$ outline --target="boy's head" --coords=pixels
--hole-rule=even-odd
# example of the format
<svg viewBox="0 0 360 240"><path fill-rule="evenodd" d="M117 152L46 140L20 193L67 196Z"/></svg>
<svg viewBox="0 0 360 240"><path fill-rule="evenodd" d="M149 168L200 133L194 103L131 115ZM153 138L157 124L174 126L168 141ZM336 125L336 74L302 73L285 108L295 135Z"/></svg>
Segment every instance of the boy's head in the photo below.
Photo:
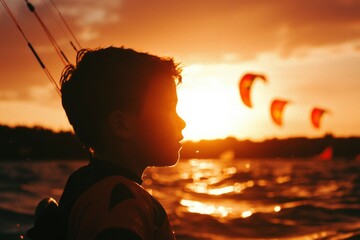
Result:
<svg viewBox="0 0 360 240"><path fill-rule="evenodd" d="M140 53L130 49L110 47L96 50L82 50L78 53L76 66L69 65L65 68L61 78L62 103L74 131L86 147L99 151L113 147L118 143L124 143L128 146L138 149L139 158L150 152L141 152L152 144L149 138L153 135L153 145L158 140L158 144L165 144L167 140L179 142L182 138L181 131L186 125L176 112L176 105L177 99L175 85L181 82L181 71L172 59L159 57L145 53ZM170 112L164 113L165 108Z"/></svg>

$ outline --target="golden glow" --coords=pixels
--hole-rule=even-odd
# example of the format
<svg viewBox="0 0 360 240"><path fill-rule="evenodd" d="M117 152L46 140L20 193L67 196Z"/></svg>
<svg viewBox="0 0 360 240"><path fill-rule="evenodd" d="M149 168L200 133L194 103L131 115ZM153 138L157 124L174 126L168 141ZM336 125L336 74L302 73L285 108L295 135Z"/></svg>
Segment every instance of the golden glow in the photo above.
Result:
<svg viewBox="0 0 360 240"><path fill-rule="evenodd" d="M231 178L238 170L234 167L220 166L220 165L211 160L199 160L193 159L189 161L191 168L191 174L184 175L184 179L192 178L193 182L185 184L185 190L190 192L194 192L202 194L217 196L225 194L233 194L240 193L245 189L253 187L256 183L252 180L244 182L235 182L231 184L215 186L214 185L224 180L224 179ZM266 180L258 180L260 181L259 185L263 184L267 184L262 182ZM250 163L245 166L249 167Z"/></svg>
<svg viewBox="0 0 360 240"><path fill-rule="evenodd" d="M208 185L205 183L193 183L195 184L190 184L186 185L186 189L197 193L203 193L211 195L218 195L227 194L233 192L235 192L235 186L226 186L219 188L208 189Z"/></svg>
<svg viewBox="0 0 360 240"><path fill-rule="evenodd" d="M281 211L281 207L278 205L274 207L274 211L277 212Z"/></svg>
<svg viewBox="0 0 360 240"><path fill-rule="evenodd" d="M194 160L190 160L190 164L192 173L192 177L195 182L186 184L185 189L193 192L212 195L221 195L230 193L235 192L240 192L244 188L241 184L237 183L230 185L215 187L210 186L232 176L237 171L235 167L227 167L221 168L212 161L208 160L198 160L192 159Z"/></svg>
<svg viewBox="0 0 360 240"><path fill-rule="evenodd" d="M326 51L322 53L311 53L305 58L293 58L285 60L274 54L264 55L253 61L237 63L191 64L184 67L183 76L183 82L178 88L178 113L186 121L187 125L183 132L185 140L193 140L223 138L234 136L241 139L249 138L262 140L267 137L277 137L300 136L317 137L329 132L339 135L356 135L360 129L359 122L351 122L360 114L352 109L349 99L356 92L355 88L351 88L348 92L344 91L339 92L336 84L332 87L326 83L330 81L335 82L348 73L344 70L334 71L335 67L326 67L330 75L326 77L321 75L304 74L303 69L308 69L310 63L319 73L314 63L332 66L333 62L329 61L325 64L323 57L330 53ZM62 108L59 97L55 95L52 89L48 87L30 89L30 99L18 100L17 92L3 92L0 97L0 112L2 116L1 123L12 125L20 124L25 125L39 125L57 130L71 130L70 126ZM265 73L269 80L269 84L260 84L254 83L252 97L253 109L246 108L241 101L238 89L238 80L241 75L250 70ZM288 108L283 128L279 129L272 123L269 112L269 104L274 96L291 97L295 104ZM331 108L332 112L336 113L323 122L323 128L316 131L310 126L308 113L309 109L314 103ZM354 60L354 55L346 52L338 56L341 58ZM341 93L338 98L323 97ZM320 82L306 83L309 78L314 79ZM299 82L288 81L297 75ZM326 91L319 91L320 86L327 86ZM17 79L27 79L26 75ZM349 60L348 65L353 64ZM342 116L353 116L346 118Z"/></svg>
<svg viewBox="0 0 360 240"><path fill-rule="evenodd" d="M237 171L238 170L234 167L228 167L230 168L226 168L222 169L223 174L228 175L232 175L236 173Z"/></svg>
<svg viewBox="0 0 360 240"><path fill-rule="evenodd" d="M229 100L227 89L220 90L214 97L215 89L208 89L207 87L206 91L185 92L179 101L179 107L178 107L180 116L184 119L187 125L183 132L185 138L187 139L198 140L206 138L210 139L213 138L225 137L231 135L234 127L232 119L236 118L236 112L234 112L235 105L233 100Z"/></svg>
<svg viewBox="0 0 360 240"><path fill-rule="evenodd" d="M211 195L220 195L232 193L239 193L243 191L244 189L253 187L255 183L251 180L244 183L235 183L232 185L228 186L224 186L217 188L213 188L208 184L204 182L200 182L190 183L185 186L186 190L198 193L206 194Z"/></svg>
<svg viewBox="0 0 360 240"><path fill-rule="evenodd" d="M329 76L325 77L328 73L319 76L318 72L313 76L310 72L305 76L301 67L311 67L315 72L316 64L333 66L333 61L324 61L324 57L332 52L325 50L321 52L311 51L305 58L293 58L284 60L273 54L263 55L255 61L245 61L240 64L225 63L188 65L184 69L183 76L184 80L178 91L179 99L178 112L188 124L183 132L185 139L197 140L204 139L224 138L228 136L234 136L241 138L262 139L266 136L276 136L305 135L311 137L321 136L330 131L335 133L340 131L347 134L354 134L360 126L358 123L353 123L351 128L342 128L343 120L337 119L351 109L346 101L341 102L329 97L321 97L339 93L336 87L329 87L328 82L330 78L334 82L341 78L342 73L329 70ZM270 84L260 84L254 83L252 94L253 109L246 108L242 103L239 95L238 86L239 77L249 71L265 72ZM284 119L283 128L279 129L271 119L269 106L274 97L289 97L295 103L287 109L286 119ZM339 117L334 115L326 120L321 130L314 131L309 120L308 112L314 103L330 107L335 112L340 113ZM338 57L353 59L353 54L345 52ZM288 81L293 78L298 75L299 82ZM316 77L316 82L309 83L307 79ZM318 91L322 86L328 86L326 90ZM351 100L346 95L341 98Z"/></svg>
<svg viewBox="0 0 360 240"><path fill-rule="evenodd" d="M190 161L190 165L193 167L200 169L214 169L215 167L215 163L214 165L213 161L200 160L193 159L191 160Z"/></svg>
<svg viewBox="0 0 360 240"><path fill-rule="evenodd" d="M267 181L263 179L260 179L260 181L259 179L257 183L258 185L263 187L267 185Z"/></svg>
<svg viewBox="0 0 360 240"><path fill-rule="evenodd" d="M207 192L208 194L213 195L220 195L229 193L234 192L234 186L225 186L221 188L209 189Z"/></svg>
<svg viewBox="0 0 360 240"><path fill-rule="evenodd" d="M255 130L249 128L251 121L246 115L246 109L242 108L241 101L238 89L238 80L241 72L237 65L191 65L184 68L183 76L184 80L182 85L179 86L178 91L179 100L178 105L178 110L179 114L185 121L187 125L183 132L185 139L197 140L204 139L224 138L228 136L232 136L237 132L243 131L245 134L250 130Z"/></svg>
<svg viewBox="0 0 360 240"><path fill-rule="evenodd" d="M250 217L253 213L251 212L253 211L248 210L243 212L242 212L241 216L244 218Z"/></svg>
<svg viewBox="0 0 360 240"><path fill-rule="evenodd" d="M325 232L319 232L321 233L316 233L312 235L313 239L322 239L326 237L327 235L327 233Z"/></svg>
<svg viewBox="0 0 360 240"><path fill-rule="evenodd" d="M360 112L353 102L359 102L359 41L355 34L351 34L339 41L338 34L328 36L324 42L310 34L301 38L296 38L302 28L292 31L271 22L251 28L251 38L241 37L249 30L246 22L238 18L226 17L212 18L214 14L205 13L212 24L205 24L203 34L198 34L198 25L186 24L201 17L190 15L197 11L190 11L187 18L179 18L174 15L169 19L168 10L156 7L156 17L152 16L142 23L150 26L133 31L139 23L139 16L143 15L136 4L124 4L134 7L133 12L125 10L123 4L113 4L110 0L100 6L86 6L86 11L80 10L82 4L74 5L69 16L81 26L75 34L89 48L95 48L99 46L121 45L163 56L172 56L184 65L183 82L179 89L179 112L187 122L188 126L184 131L185 140L193 140L219 138L234 136L238 138L265 139L271 137L308 136L321 136L328 131L338 136L360 135ZM62 105L54 106L51 102L59 100L52 89L44 74L20 38L9 18L5 15L4 32L9 32L4 38L4 43L0 47L4 57L13 56L2 62L2 91L0 95L0 112L2 124L36 124L57 129L71 129L65 116L58 118L52 116L63 114ZM267 75L268 84L254 82L252 94L253 109L246 109L241 102L238 92L238 80L246 72L258 72ZM281 130L272 124L269 115L269 102L275 97L293 98L294 104L287 109L284 126ZM334 114L326 119L322 129L316 131L310 126L307 112L314 104L329 107ZM41 56L57 82L63 67L48 43L37 47ZM73 63L76 54L63 37L58 36L63 49ZM35 34L29 29L24 29L36 43L42 40L42 34ZM327 19L320 18L322 24L311 24L311 31L319 32L318 27L326 23ZM255 7L247 10L251 16L264 15ZM222 12L221 16L230 16L238 10L230 8ZM163 28L171 29L170 39L163 37ZM274 33L270 39L262 39L264 32L270 31ZM16 107L7 107L8 103L12 105L20 99L24 100ZM241 31L233 31L233 26L240 26L244 24ZM223 34L221 43L214 37L220 33ZM194 39L185 40L184 36L196 35ZM353 27L344 27L344 32L351 31ZM142 41L142 36L151 36L147 41ZM283 44L290 40L298 39L290 44ZM39 109L39 103L47 109ZM22 65L21 72L17 67ZM33 89L35 85L40 89ZM35 20L29 17L28 21ZM36 108L36 111L27 110ZM330 24L336 20L331 19Z"/></svg>
<svg viewBox="0 0 360 240"><path fill-rule="evenodd" d="M197 201L182 199L180 202L180 204L186 207L188 207L187 208L189 212L203 214L210 215L218 217L227 217L232 211L232 209L227 207L221 206L217 206L209 204L207 204Z"/></svg>
<svg viewBox="0 0 360 240"><path fill-rule="evenodd" d="M276 204L256 203L245 204L238 201L237 198L232 199L232 195L242 194L246 197L249 192L244 190L257 186L263 187L269 184L268 180L262 179L253 180L251 179L241 182L232 181L234 174L250 171L251 166L250 162L239 163L235 166L233 161L226 161L206 159L190 159L186 165L188 174L183 175L180 170L179 174L182 175L184 179L192 181L185 183L184 191L191 194L185 196L193 196L193 199L181 199L180 204L185 207L185 211L192 213L204 214L219 217L225 220L240 218L246 218L250 217L255 213L275 213L280 212L283 208L292 207L289 203ZM274 180L278 183L283 183L292 179L286 175L282 175ZM231 199L221 195L231 194ZM273 197L269 192L268 197ZM198 193L194 195L191 193Z"/></svg>
<svg viewBox="0 0 360 240"><path fill-rule="evenodd" d="M282 184L290 181L291 179L291 177L289 176L279 176L281 177L277 177L276 180L277 183Z"/></svg>

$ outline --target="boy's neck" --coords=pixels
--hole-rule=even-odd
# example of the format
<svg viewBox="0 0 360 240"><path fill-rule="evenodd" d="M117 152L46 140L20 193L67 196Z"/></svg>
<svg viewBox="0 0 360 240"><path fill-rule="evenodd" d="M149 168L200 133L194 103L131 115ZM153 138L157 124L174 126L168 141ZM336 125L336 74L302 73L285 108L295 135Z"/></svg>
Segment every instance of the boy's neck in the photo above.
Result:
<svg viewBox="0 0 360 240"><path fill-rule="evenodd" d="M145 169L146 168L139 168L136 163L136 159L132 159L131 157L124 155L126 154L122 154L110 153L112 154L97 151L93 151L93 158L109 162L115 164L123 169L133 173L137 175L138 177L142 178L143 173Z"/></svg>

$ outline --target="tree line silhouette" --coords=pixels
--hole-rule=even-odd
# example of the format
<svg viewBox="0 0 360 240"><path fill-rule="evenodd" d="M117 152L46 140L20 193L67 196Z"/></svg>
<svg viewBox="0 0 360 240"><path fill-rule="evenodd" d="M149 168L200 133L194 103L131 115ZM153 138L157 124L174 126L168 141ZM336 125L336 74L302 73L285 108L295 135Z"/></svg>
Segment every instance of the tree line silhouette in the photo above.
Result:
<svg viewBox="0 0 360 240"><path fill-rule="evenodd" d="M225 139L211 140L203 140L195 142L191 141L184 142L181 154L181 158L217 158L224 152L231 151L234 158L306 158L313 157L320 154L326 147L333 147L333 158L344 158L351 159L360 158L360 137L336 138L330 134L328 134L321 138L311 138L301 137L282 139L270 139L259 142L247 140L241 140L231 137ZM55 132L51 130L40 127L33 127L31 128L22 126L12 127L0 125L0 160L10 160L69 159L86 159L88 155L78 138L71 131L65 131Z"/></svg>
<svg viewBox="0 0 360 240"><path fill-rule="evenodd" d="M232 152L234 158L315 158L321 154L326 148L331 147L333 151L333 158L342 158L351 159L360 158L360 137L338 138L333 137L330 133L321 138L311 138L301 137L282 139L270 139L259 142L255 142L248 140L239 141L238 139L231 137L219 140L204 140L197 142L189 142L185 143L181 153L182 158L210 158L218 157L223 153L230 151Z"/></svg>
<svg viewBox="0 0 360 240"><path fill-rule="evenodd" d="M31 128L22 126L11 127L0 125L0 160L14 159L19 160L28 159L32 160L39 159L79 159L86 158L87 154L80 141L72 132L68 131L55 132L51 130L40 127L35 127Z"/></svg>

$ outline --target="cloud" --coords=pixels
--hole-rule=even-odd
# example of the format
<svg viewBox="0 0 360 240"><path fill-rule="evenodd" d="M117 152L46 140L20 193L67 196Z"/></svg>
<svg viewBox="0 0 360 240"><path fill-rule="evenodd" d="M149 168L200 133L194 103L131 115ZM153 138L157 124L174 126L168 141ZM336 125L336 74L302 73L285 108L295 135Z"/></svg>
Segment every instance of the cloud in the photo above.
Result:
<svg viewBox="0 0 360 240"><path fill-rule="evenodd" d="M332 0L326 1L298 0L258 1L236 0L213 0L201 1L179 0L168 1L156 0L148 1L134 0L112 1L83 0L79 1L62 0L56 2L58 7L73 29L76 35L81 37L86 46L97 46L112 43L116 45L125 45L151 51L156 51L179 55L183 58L205 59L214 60L223 58L224 54L234 53L245 58L254 57L260 53L276 51L284 55L288 55L299 49L330 46L360 39L360 2L349 0ZM47 9L39 3L38 10L47 19L52 19L47 14ZM38 24L25 26L42 37L41 29L35 28ZM26 9L22 8L20 18L30 19ZM50 29L56 29L56 25L49 20L47 23L51 23ZM62 34L57 34L57 39L63 39Z"/></svg>
<svg viewBox="0 0 360 240"><path fill-rule="evenodd" d="M219 1L215 0L201 1L167 1L155 0L151 1L127 0L114 5L112 1L79 1L75 3L71 1L63 1L59 3L70 21L76 24L77 33L82 36L86 46L122 45L156 53L173 55L187 61L219 61L230 53L236 55L238 59L249 59L266 52L276 52L284 56L289 56L305 49L326 47L360 40L360 31L358 27L360 20L360 2L345 0L315 1L286 0L272 1L259 1L229 0Z"/></svg>
<svg viewBox="0 0 360 240"><path fill-rule="evenodd" d="M57 0L57 5L83 47L95 47L112 45L129 47L162 55L174 56L187 64L198 62L228 62L254 58L265 53L275 53L287 57L312 48L324 48L354 42L354 49L359 49L360 33L360 2L355 0L331 0L325 1L299 0L258 1L236 0L210 0L204 1L174 0L170 1L154 0L150 1L134 0L115 1L111 0L83 0L79 1L67 0ZM36 87L48 84L45 76L20 34L2 8L0 14L1 19L0 26L1 32L7 33L0 36L2 44L0 46L1 59L0 70L0 86L3 91L18 91L18 89ZM10 6L24 31L46 65L57 80L63 67L39 24L24 4L10 4ZM33 0L33 2L38 12L69 59L75 59L75 54L65 37L42 2Z"/></svg>
<svg viewBox="0 0 360 240"><path fill-rule="evenodd" d="M94 24L105 24L113 22L117 22L119 20L119 16L115 11L120 5L121 1L104 0L102 1L63 1L59 7L59 9L62 13L62 14L72 18L75 18L78 25L84 26L88 26Z"/></svg>
<svg viewBox="0 0 360 240"><path fill-rule="evenodd" d="M19 94L20 96L19 92L9 91L4 91L0 93L0 101L5 101L19 99Z"/></svg>

